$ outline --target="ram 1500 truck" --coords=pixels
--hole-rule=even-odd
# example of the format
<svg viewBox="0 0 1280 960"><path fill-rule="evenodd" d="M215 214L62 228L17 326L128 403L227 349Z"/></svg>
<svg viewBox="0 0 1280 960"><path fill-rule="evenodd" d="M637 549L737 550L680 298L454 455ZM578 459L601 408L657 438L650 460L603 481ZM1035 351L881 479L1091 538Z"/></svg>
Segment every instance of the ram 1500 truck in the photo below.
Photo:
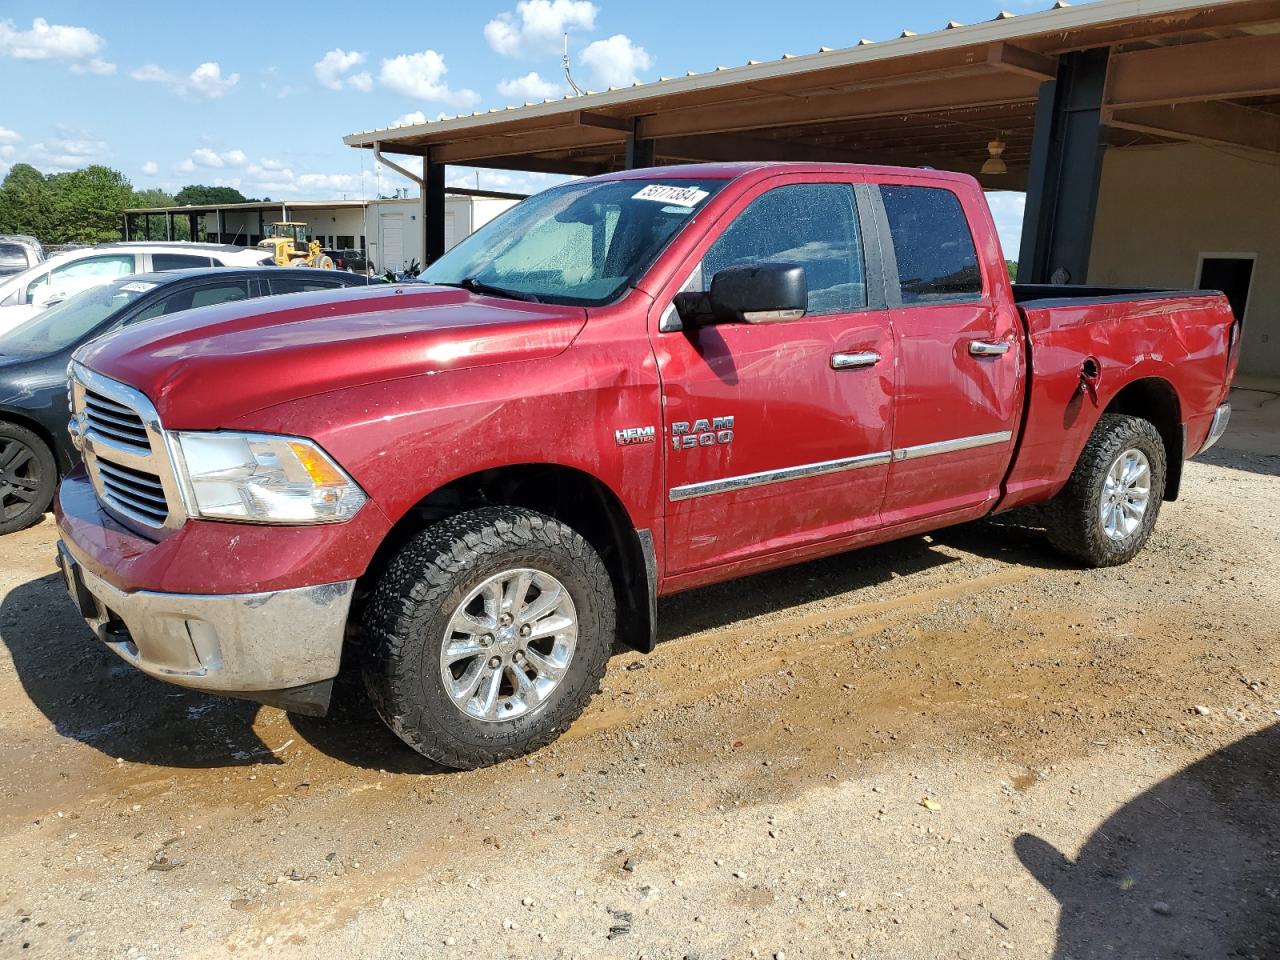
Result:
<svg viewBox="0 0 1280 960"><path fill-rule="evenodd" d="M57 510L60 567L83 616L112 650L150 675L185 686L323 714L342 660L360 664L368 691L385 721L412 748L461 769L517 756L554 740L597 691L616 639L646 651L654 646L658 596L978 518L1022 505L1041 504L1050 542L1083 565L1123 564L1145 545L1163 501L1176 498L1185 459L1209 447L1224 430L1240 332L1221 294L1012 286L983 194L973 178L928 170L836 165L726 164L645 169L574 181L526 200L451 249L414 284L221 305L128 329L80 349L70 368L74 434L85 464L62 483Z"/></svg>

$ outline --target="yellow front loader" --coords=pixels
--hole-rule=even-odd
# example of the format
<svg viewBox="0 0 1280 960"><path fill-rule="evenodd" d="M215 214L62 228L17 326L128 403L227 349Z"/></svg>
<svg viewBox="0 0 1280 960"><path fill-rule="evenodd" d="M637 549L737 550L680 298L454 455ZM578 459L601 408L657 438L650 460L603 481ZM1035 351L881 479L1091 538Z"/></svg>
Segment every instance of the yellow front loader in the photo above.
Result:
<svg viewBox="0 0 1280 960"><path fill-rule="evenodd" d="M298 222L275 222L269 225L267 234L258 244L258 248L272 251L274 264L284 266L303 266L324 269L333 269L335 265L331 257L323 253L322 246L318 240L306 241L306 224Z"/></svg>

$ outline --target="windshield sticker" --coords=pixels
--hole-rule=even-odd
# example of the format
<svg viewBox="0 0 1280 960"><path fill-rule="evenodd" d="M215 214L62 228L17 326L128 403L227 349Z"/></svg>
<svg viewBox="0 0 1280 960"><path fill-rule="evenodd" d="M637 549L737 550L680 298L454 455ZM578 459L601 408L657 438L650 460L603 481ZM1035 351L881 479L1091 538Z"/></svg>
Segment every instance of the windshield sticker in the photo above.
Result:
<svg viewBox="0 0 1280 960"><path fill-rule="evenodd" d="M633 195L632 199L653 201L686 208L693 208L710 194L706 191L693 187L685 187L657 184L650 184Z"/></svg>
<svg viewBox="0 0 1280 960"><path fill-rule="evenodd" d="M139 281L135 281L123 284L120 290L130 292L146 292L155 288L158 284Z"/></svg>

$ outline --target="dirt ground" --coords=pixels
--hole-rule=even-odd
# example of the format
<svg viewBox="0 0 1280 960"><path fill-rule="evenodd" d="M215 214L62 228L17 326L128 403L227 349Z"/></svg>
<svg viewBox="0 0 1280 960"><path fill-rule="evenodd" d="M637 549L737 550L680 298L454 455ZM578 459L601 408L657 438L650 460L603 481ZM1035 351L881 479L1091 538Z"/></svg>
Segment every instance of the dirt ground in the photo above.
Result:
<svg viewBox="0 0 1280 960"><path fill-rule="evenodd" d="M469 774L433 771L357 705L323 721L183 691L145 678L101 648L77 618L54 571L51 521L0 542L0 957L672 958L1280 958L1280 396L1237 390L1232 431L1220 446L1189 466L1181 500L1165 505L1151 546L1126 568L1087 572L1063 563L1019 521L974 524L671 598L660 605L662 642L654 655L616 654L602 693L562 741L528 759Z"/></svg>

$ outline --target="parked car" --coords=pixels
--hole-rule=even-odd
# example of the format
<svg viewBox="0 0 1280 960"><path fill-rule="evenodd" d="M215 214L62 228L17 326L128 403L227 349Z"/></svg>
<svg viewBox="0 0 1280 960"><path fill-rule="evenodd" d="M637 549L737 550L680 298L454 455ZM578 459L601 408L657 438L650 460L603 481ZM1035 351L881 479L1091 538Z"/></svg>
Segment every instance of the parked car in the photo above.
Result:
<svg viewBox="0 0 1280 960"><path fill-rule="evenodd" d="M333 260L335 268L361 274L367 274L370 270L370 265L364 252L356 249L328 249L323 252Z"/></svg>
<svg viewBox="0 0 1280 960"><path fill-rule="evenodd" d="M0 279L26 270L42 262L45 258L45 253L39 241L33 237L21 235L0 235Z"/></svg>
<svg viewBox="0 0 1280 960"><path fill-rule="evenodd" d="M57 507L60 563L80 613L112 650L143 671L172 683L322 713L346 648L387 724L411 747L442 764L466 769L516 756L551 742L578 716L598 687L616 641L654 648L657 596L1040 503L1051 542L1080 565L1121 565L1145 546L1163 501L1178 497L1184 459L1210 447L1226 428L1240 329L1220 293L1011 286L990 212L974 178L924 169L750 163L636 170L566 183L515 206L446 253L415 283L220 306L97 340L76 352L71 368L75 431L87 462L63 481Z"/></svg>
<svg viewBox="0 0 1280 960"><path fill-rule="evenodd" d="M270 260L261 250L228 245L175 242L123 242L98 245L61 253L34 267L0 281L0 333L15 326L43 307L68 295L115 278L145 272L213 266L254 266Z"/></svg>
<svg viewBox="0 0 1280 960"><path fill-rule="evenodd" d="M80 460L66 429L70 413L67 396L66 367L73 350L95 337L148 320L205 305L311 290L329 290L368 283L365 279L346 274L290 268L214 269L206 268L134 275L108 282L78 294L38 314L7 334L0 334L0 535L34 524L49 506L58 480Z"/></svg>

